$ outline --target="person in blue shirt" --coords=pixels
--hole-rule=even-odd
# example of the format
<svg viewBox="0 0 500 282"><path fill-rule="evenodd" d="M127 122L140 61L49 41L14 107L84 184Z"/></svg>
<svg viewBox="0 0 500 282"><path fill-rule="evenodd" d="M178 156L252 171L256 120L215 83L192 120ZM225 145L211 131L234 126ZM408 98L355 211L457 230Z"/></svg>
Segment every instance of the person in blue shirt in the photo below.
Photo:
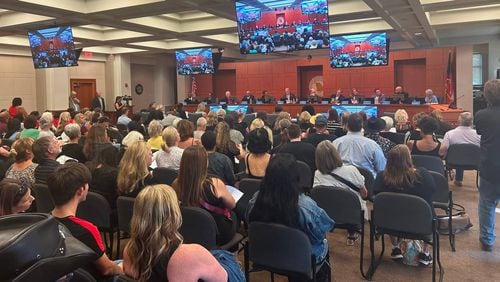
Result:
<svg viewBox="0 0 500 282"><path fill-rule="evenodd" d="M363 118L357 113L353 113L349 115L347 122L347 127L348 131L346 135L334 140L333 143L340 155L344 163L350 164L359 167L367 168L375 177L377 173L384 170L386 163L386 159L380 146L374 141L364 136L362 131L363 127Z"/></svg>
<svg viewBox="0 0 500 282"><path fill-rule="evenodd" d="M311 243L313 255L315 255L317 264L321 264L326 257L328 250L328 243L326 237L326 233L333 229L335 222L327 215L325 211L318 206L314 200L302 193L299 187L299 169L295 157L290 154L278 154L271 159L267 168L265 176L261 183L260 190L256 192L250 201L247 210L247 216L248 222L257 221L282 224L303 231L308 237Z"/></svg>
<svg viewBox="0 0 500 282"><path fill-rule="evenodd" d="M425 92L425 103L428 104L438 104L438 100L436 96L434 95L432 90L431 89L427 89Z"/></svg>

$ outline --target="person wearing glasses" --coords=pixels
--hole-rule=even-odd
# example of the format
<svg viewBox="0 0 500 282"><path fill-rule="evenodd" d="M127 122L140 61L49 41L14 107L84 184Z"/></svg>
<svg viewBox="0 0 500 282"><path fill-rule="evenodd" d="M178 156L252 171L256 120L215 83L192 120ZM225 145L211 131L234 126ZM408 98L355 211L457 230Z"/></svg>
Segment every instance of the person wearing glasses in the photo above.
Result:
<svg viewBox="0 0 500 282"><path fill-rule="evenodd" d="M29 209L32 203L35 198L31 194L31 189L26 185L22 185L19 180L6 178L0 181L0 216L20 213L25 211Z"/></svg>

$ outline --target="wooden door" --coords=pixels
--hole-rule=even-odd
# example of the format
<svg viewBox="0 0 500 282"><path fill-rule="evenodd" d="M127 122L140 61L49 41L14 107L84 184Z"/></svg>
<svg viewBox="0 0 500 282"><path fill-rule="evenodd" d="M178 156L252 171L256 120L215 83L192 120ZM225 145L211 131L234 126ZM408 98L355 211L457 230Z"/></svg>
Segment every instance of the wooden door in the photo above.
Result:
<svg viewBox="0 0 500 282"><path fill-rule="evenodd" d="M396 86L403 86L404 90L412 97L424 97L426 88L426 63L425 59L414 59L410 60L399 60L395 61L395 80Z"/></svg>
<svg viewBox="0 0 500 282"><path fill-rule="evenodd" d="M96 80L94 79L70 79L70 87L71 91L75 91L77 93L77 97L80 101L80 105L81 109L86 108L90 108L91 103L92 99L96 96Z"/></svg>
<svg viewBox="0 0 500 282"><path fill-rule="evenodd" d="M231 92L232 96L237 97L236 92L236 70L218 70L214 76L214 96L218 98L219 99L223 99L225 96L225 91L229 90Z"/></svg>
<svg viewBox="0 0 500 282"><path fill-rule="evenodd" d="M298 80L300 84L298 88L301 92L297 93L298 97L304 99L308 97L310 93L310 87L317 89L319 96L323 90L323 84L319 82L312 85L313 80L323 75L323 66L306 66L304 67L299 67L299 78Z"/></svg>

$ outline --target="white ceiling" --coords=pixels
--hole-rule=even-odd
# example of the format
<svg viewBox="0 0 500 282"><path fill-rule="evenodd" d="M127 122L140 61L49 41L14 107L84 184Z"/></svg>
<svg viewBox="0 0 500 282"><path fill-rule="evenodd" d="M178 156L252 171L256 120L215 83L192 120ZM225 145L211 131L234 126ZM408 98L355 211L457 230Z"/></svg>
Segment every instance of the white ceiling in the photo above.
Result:
<svg viewBox="0 0 500 282"><path fill-rule="evenodd" d="M29 46L27 35L28 30L59 25L71 25L77 46L91 52L108 54L135 53L154 54L167 52L171 53L176 49L205 46L216 48L225 48L224 58L229 59L245 59L246 57L239 54L237 31L235 19L234 0L0 0L0 46L25 48ZM493 38L500 39L500 0L329 0L330 34L338 34L387 30L391 39L391 49L425 48L468 43L485 43ZM301 52L276 54L271 56L299 56ZM315 50L314 52L327 54L327 50Z"/></svg>

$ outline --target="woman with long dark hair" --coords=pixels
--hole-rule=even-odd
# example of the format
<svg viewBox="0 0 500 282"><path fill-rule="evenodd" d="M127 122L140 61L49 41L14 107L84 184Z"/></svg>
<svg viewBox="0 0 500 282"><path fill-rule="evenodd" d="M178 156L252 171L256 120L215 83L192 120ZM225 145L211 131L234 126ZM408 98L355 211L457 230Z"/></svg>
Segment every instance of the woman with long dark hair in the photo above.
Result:
<svg viewBox="0 0 500 282"><path fill-rule="evenodd" d="M432 175L423 167L414 168L408 147L400 144L395 146L388 154L387 163L384 171L378 173L374 184L374 193L387 192L394 192L414 195L422 198L428 203L432 211L432 196L436 188ZM392 249L391 258L398 259L402 258L402 253L399 247L399 240L395 237L391 237L392 245ZM423 264L428 265L432 262L432 258L429 252L429 246L424 243L423 248L424 252L420 254L419 261Z"/></svg>
<svg viewBox="0 0 500 282"><path fill-rule="evenodd" d="M207 171L208 167L208 158L207 153L203 147L198 145L193 145L184 150L181 160L179 172L177 179L173 182L172 186L177 192L178 197L182 206L201 207L210 212L216 221L219 232L217 239L217 244L222 245L232 239L235 233L235 227L232 222L231 211L236 205L234 198L227 189L223 181L217 177L209 176Z"/></svg>
<svg viewBox="0 0 500 282"><path fill-rule="evenodd" d="M249 222L256 221L275 223L281 224L301 230L308 236L312 246L313 253L316 257L317 263L321 263L325 259L328 249L328 243L326 237L326 233L334 228L334 221L328 216L324 210L317 206L316 202L309 197L302 193L299 187L299 169L294 156L290 154L276 154L270 161L267 167L265 176L261 184L259 192L256 193L250 201L247 210L247 217Z"/></svg>

